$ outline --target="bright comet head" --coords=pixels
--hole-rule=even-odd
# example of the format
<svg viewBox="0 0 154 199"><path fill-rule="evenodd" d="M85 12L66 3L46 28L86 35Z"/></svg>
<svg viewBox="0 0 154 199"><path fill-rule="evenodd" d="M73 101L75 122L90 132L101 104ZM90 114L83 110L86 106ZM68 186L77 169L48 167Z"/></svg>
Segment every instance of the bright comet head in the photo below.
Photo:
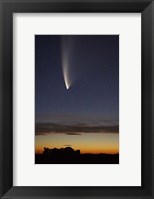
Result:
<svg viewBox="0 0 154 199"><path fill-rule="evenodd" d="M70 85L69 76L68 65L63 65L63 73L65 85L67 90L68 90L71 84Z"/></svg>

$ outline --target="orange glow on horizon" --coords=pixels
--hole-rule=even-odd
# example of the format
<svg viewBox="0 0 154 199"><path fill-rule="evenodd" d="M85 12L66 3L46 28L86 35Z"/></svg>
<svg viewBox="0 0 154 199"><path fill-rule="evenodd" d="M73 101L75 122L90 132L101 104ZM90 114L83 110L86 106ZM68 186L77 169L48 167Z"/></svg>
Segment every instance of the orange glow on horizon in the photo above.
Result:
<svg viewBox="0 0 154 199"><path fill-rule="evenodd" d="M80 150L80 153L83 154L89 153L90 154L102 154L100 153L104 154L102 153L107 154L115 154L119 153L119 149L118 148L106 149L101 149L103 150L99 149L92 149L88 148L90 149L86 148L88 149L82 148L84 149L80 148L81 149L77 148L75 148L71 147L75 150ZM43 147L39 147L37 146L35 150L35 153L38 154L42 154L44 149L44 147L42 148ZM52 147L46 147L49 148L54 148ZM61 147L59 148L63 148L65 147Z"/></svg>
<svg viewBox="0 0 154 199"><path fill-rule="evenodd" d="M38 153L43 153L44 147L50 148L64 148L68 145L69 145L75 150L80 150L81 155L82 154L86 153L97 154L102 153L111 154L115 154L119 153L119 134L105 133L107 134L99 133L84 133L81 135L69 135L63 134L57 133L59 134L53 134L40 136L36 136L35 139L35 152Z"/></svg>

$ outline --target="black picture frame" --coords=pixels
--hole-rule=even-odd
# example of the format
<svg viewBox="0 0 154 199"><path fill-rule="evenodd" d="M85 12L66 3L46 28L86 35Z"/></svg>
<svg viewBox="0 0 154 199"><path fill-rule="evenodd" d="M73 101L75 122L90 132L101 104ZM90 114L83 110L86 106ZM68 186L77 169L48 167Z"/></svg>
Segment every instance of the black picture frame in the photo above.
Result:
<svg viewBox="0 0 154 199"><path fill-rule="evenodd" d="M72 197L71 198L110 198L119 198L124 199L128 198L137 199L146 198L150 199L154 198L154 122L152 122L154 118L154 0L73 0L0 0L0 198L58 198L56 199ZM134 12L141 13L142 31L142 64L141 68L142 72L141 79L142 77L142 103L141 107L142 151L142 187L72 187L74 186L66 187L28 187L13 186L13 13L47 13L49 12L109 12L132 13Z"/></svg>

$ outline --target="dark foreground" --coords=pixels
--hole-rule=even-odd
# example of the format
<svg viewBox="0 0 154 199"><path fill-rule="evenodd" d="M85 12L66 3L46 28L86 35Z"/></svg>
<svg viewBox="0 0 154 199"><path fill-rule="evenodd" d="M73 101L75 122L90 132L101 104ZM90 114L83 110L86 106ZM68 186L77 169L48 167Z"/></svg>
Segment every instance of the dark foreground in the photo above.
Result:
<svg viewBox="0 0 154 199"><path fill-rule="evenodd" d="M47 154L35 154L35 164L119 164L119 154L85 154L81 154L74 156L61 156L57 157Z"/></svg>

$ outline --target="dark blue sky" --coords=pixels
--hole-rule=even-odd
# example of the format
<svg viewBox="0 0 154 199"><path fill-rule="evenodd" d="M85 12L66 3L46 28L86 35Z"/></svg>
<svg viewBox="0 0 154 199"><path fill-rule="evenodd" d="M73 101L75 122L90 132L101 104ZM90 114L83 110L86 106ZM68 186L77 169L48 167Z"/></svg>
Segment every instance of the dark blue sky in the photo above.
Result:
<svg viewBox="0 0 154 199"><path fill-rule="evenodd" d="M119 121L119 35L80 35L74 36L36 35L35 38L35 106L36 122L45 122L46 120L56 118L56 121L65 119L68 120L82 120L84 118L89 118L86 120L102 120L102 122L107 120L114 121ZM71 52L68 54L71 71L72 76L76 79L67 91L65 84L62 67L62 39L66 37L72 42L71 47ZM66 52L67 55L67 48L63 48Z"/></svg>

